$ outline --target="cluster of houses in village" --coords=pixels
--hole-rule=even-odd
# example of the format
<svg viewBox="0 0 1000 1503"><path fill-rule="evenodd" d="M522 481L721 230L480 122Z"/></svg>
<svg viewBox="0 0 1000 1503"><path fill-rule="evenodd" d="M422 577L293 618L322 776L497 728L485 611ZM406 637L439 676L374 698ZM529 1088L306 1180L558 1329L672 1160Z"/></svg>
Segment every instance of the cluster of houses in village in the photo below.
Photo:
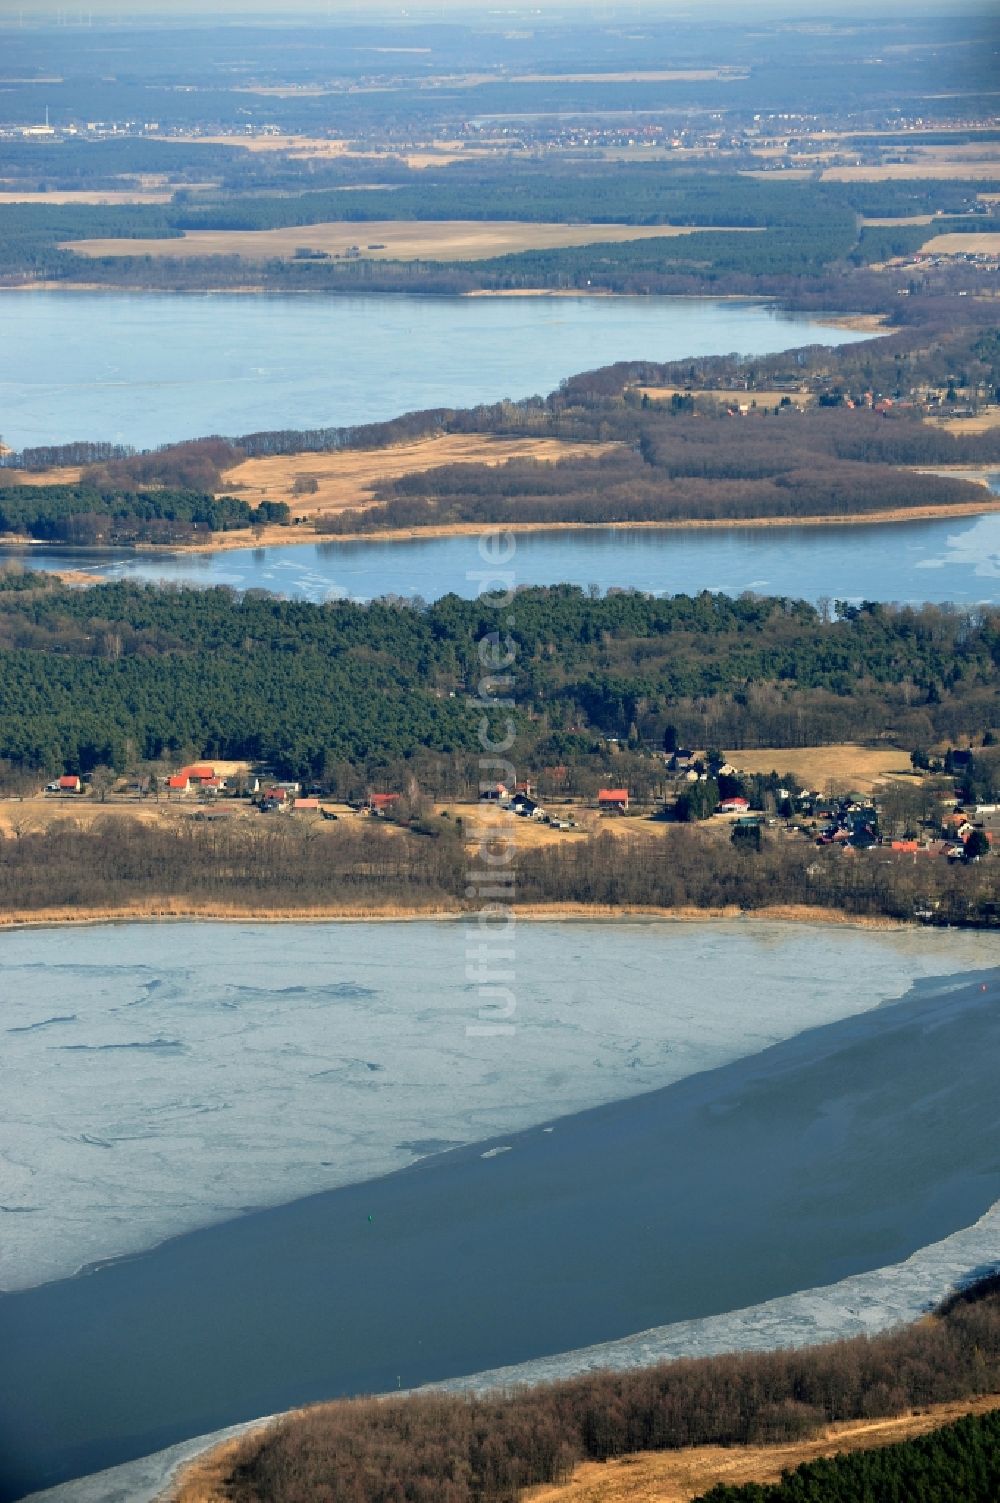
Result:
<svg viewBox="0 0 1000 1503"><path fill-rule="evenodd" d="M753 808L747 793L732 790L748 786L734 765L682 748L665 757L666 767L679 790L714 779L723 795L704 813L742 829L779 823L822 846L840 847L847 854L879 847L916 857L942 857L952 861L977 859L1000 847L1000 804L986 802L963 807L955 797L942 803L936 827L925 827L920 837L898 839L882 830L878 797L835 796L815 791L774 787L768 811ZM169 802L193 800L203 805L223 799L242 799L264 814L280 813L310 815L330 819L338 816L326 806L318 784L306 789L297 781L281 780L245 768L231 775L209 763L196 763L148 782L130 782L125 791L132 795L154 795ZM561 831L578 828L578 822L562 798L559 812L543 807L534 782L529 779L508 786L501 781L481 789L479 801L499 807L515 817L541 822ZM638 812L627 786L600 788L594 800L573 799L572 808L587 803L602 814L616 817ZM391 818L404 804L401 792L379 791L351 803L350 809L379 818ZM46 786L46 794L76 798L89 792L87 776L64 774ZM642 812L671 818L674 800L663 796L651 809L642 805ZM969 753L949 753L959 776Z"/></svg>

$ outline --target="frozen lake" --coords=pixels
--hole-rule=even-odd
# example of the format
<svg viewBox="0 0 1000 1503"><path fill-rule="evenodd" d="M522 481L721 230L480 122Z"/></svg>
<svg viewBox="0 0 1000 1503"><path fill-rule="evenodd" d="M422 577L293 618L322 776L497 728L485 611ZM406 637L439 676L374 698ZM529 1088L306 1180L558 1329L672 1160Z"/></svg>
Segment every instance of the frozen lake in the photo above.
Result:
<svg viewBox="0 0 1000 1503"><path fill-rule="evenodd" d="M746 590L795 598L979 604L1000 602L1000 513L937 520L863 525L670 530L617 528L517 533L509 568L517 586L573 583L585 588L633 588L656 594L697 593L704 589L738 595ZM454 536L413 540L307 544L202 554L153 555L124 551L102 553L60 548L1 550L35 568L83 570L105 576L210 587L255 588L316 602L345 597L365 600L388 594L434 600L451 591L468 599L480 591L484 566L476 536Z"/></svg>
<svg viewBox="0 0 1000 1503"><path fill-rule="evenodd" d="M459 407L550 392L568 375L625 359L669 360L702 354L764 354L806 344L842 345L872 337L801 315L781 313L766 304L652 297L484 298L405 296L343 297L217 294L139 294L42 291L0 293L0 405L3 440L14 448L82 440L108 440L142 448L213 433L236 435L261 430L351 425L396 417L406 411L440 406Z"/></svg>
<svg viewBox="0 0 1000 1503"><path fill-rule="evenodd" d="M117 925L0 933L2 1075L7 1110L0 1125L0 1290L68 1276L86 1264L139 1251L183 1231L405 1166L422 1155L656 1088L897 997L914 981L990 964L997 940L968 933L892 933L760 924L523 924L517 932L518 1024L511 1038L468 1036L479 1006L477 987L466 979L467 925L419 923Z"/></svg>
<svg viewBox="0 0 1000 1503"><path fill-rule="evenodd" d="M270 957L245 926L139 928L128 981L93 953L89 996L72 977L85 959L65 950L104 933L8 935L3 942L59 942L49 964L66 968L66 1015L27 1013L6 1040L49 1040L26 1073L28 1105L58 1076L90 1115L84 1148L108 1162L89 1213L102 1223L132 1175L130 1144L159 1139L144 1169L154 1182L172 1165L168 1196L174 1217L198 1184L217 1129L203 1121L181 1140L171 1129L181 1079L188 1109L212 1103L228 1144L219 1155L217 1182L247 1154L288 1163L285 1198L308 1162L355 1179L361 1144L369 1165L403 1151L410 1167L192 1232L93 1272L0 1298L0 1446L11 1459L3 1497L143 1454L225 1424L325 1395L408 1386L524 1361L549 1366L552 1354L645 1331L633 1349L670 1349L651 1326L673 1322L675 1350L728 1311L771 1301L746 1325L750 1340L800 1337L808 1302L781 1307L786 1296L878 1269L887 1296L922 1277L888 1270L944 1238L976 1257L974 1237L954 1238L1000 1196L995 1146L1000 1117L993 1076L1000 1031L995 941L972 934L883 934L745 924L581 926L534 927L517 935L518 1025L510 1037L469 1039L461 926L337 926L273 928ZM876 1327L878 1279L864 1278L846 1299L845 1319L866 1300ZM199 980L200 1003L186 1005L203 943L223 951ZM31 957L8 954L15 997L31 986ZM80 1137L83 1109L52 1133L66 1147ZM77 1168L63 1181L85 1193L94 1176ZM409 1001L389 976L421 976ZM157 957L156 936L172 937L170 966ZM325 1110L307 1082L332 1081ZM937 1266L962 1267L958 1250L936 1254ZM380 1018L363 1037L351 1014ZM226 1040L214 1059L204 1029ZM292 1069L283 1081L257 1055ZM442 1139L473 1144L434 1154ZM82 1026L72 1048L58 1031ZM166 969L167 996L149 984ZM606 1104L578 1111L584 1095ZM124 1099L116 1122L107 1102Z"/></svg>

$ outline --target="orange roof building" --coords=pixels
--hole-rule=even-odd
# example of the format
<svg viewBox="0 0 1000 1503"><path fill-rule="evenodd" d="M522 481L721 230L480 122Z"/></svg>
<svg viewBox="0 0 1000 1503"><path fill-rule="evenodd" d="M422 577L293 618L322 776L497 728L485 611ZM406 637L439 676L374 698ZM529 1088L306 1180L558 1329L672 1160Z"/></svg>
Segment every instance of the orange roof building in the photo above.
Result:
<svg viewBox="0 0 1000 1503"><path fill-rule="evenodd" d="M370 802L372 809L377 810L385 810L390 807L402 797L399 793L373 793Z"/></svg>
<svg viewBox="0 0 1000 1503"><path fill-rule="evenodd" d="M628 809L629 794L627 789L600 789L598 795L598 805L604 807L618 807Z"/></svg>

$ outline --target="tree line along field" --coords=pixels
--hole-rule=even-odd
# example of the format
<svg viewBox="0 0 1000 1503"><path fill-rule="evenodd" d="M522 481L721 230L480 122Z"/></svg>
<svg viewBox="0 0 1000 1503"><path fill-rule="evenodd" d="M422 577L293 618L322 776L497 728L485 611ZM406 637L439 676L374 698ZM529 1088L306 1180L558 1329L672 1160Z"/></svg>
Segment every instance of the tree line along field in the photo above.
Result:
<svg viewBox="0 0 1000 1503"><path fill-rule="evenodd" d="M600 1373L511 1394L477 1396L430 1394L398 1399L340 1401L288 1416L227 1448L209 1498L241 1503L304 1503L332 1497L356 1503L518 1503L544 1484L547 1503L582 1461L605 1462L643 1452L676 1452L695 1446L771 1445L819 1435L829 1423L901 1415L909 1409L997 1391L999 1353L995 1279L948 1304L936 1317L881 1337L863 1338L796 1352L741 1354L676 1362L622 1373ZM935 1479L978 1477L981 1490L968 1493L968 1503L984 1503L995 1495L981 1488L982 1477L996 1475L995 1416L988 1415L914 1442L916 1465ZM837 1491L829 1472L819 1469L809 1489L775 1494L775 1502L869 1499L872 1493ZM907 1457L898 1452L872 1452L852 1459L883 1479L907 1478ZM180 1503L204 1502L195 1471L190 1492L180 1480ZM902 1493L937 1503L944 1492Z"/></svg>

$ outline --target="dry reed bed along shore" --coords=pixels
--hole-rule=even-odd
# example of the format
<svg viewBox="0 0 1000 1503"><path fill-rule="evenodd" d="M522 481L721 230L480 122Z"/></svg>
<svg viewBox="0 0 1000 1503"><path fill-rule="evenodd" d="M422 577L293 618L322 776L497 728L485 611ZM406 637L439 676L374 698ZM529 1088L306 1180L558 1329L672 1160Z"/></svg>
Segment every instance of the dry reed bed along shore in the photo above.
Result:
<svg viewBox="0 0 1000 1503"><path fill-rule="evenodd" d="M283 924L352 922L459 922L477 911L458 906L387 904L342 904L294 906L280 912L257 905L158 898L115 906L84 908L57 907L28 910L9 909L0 914L0 930L57 927L78 927L127 922L182 922L189 921ZM517 921L536 922L582 921L586 922L657 921L676 923L732 921L793 923L887 931L904 930L915 926L890 917L855 915L840 910L809 905L777 904L752 910L731 906L708 908L594 904L559 902L550 904L514 904L512 910Z"/></svg>

